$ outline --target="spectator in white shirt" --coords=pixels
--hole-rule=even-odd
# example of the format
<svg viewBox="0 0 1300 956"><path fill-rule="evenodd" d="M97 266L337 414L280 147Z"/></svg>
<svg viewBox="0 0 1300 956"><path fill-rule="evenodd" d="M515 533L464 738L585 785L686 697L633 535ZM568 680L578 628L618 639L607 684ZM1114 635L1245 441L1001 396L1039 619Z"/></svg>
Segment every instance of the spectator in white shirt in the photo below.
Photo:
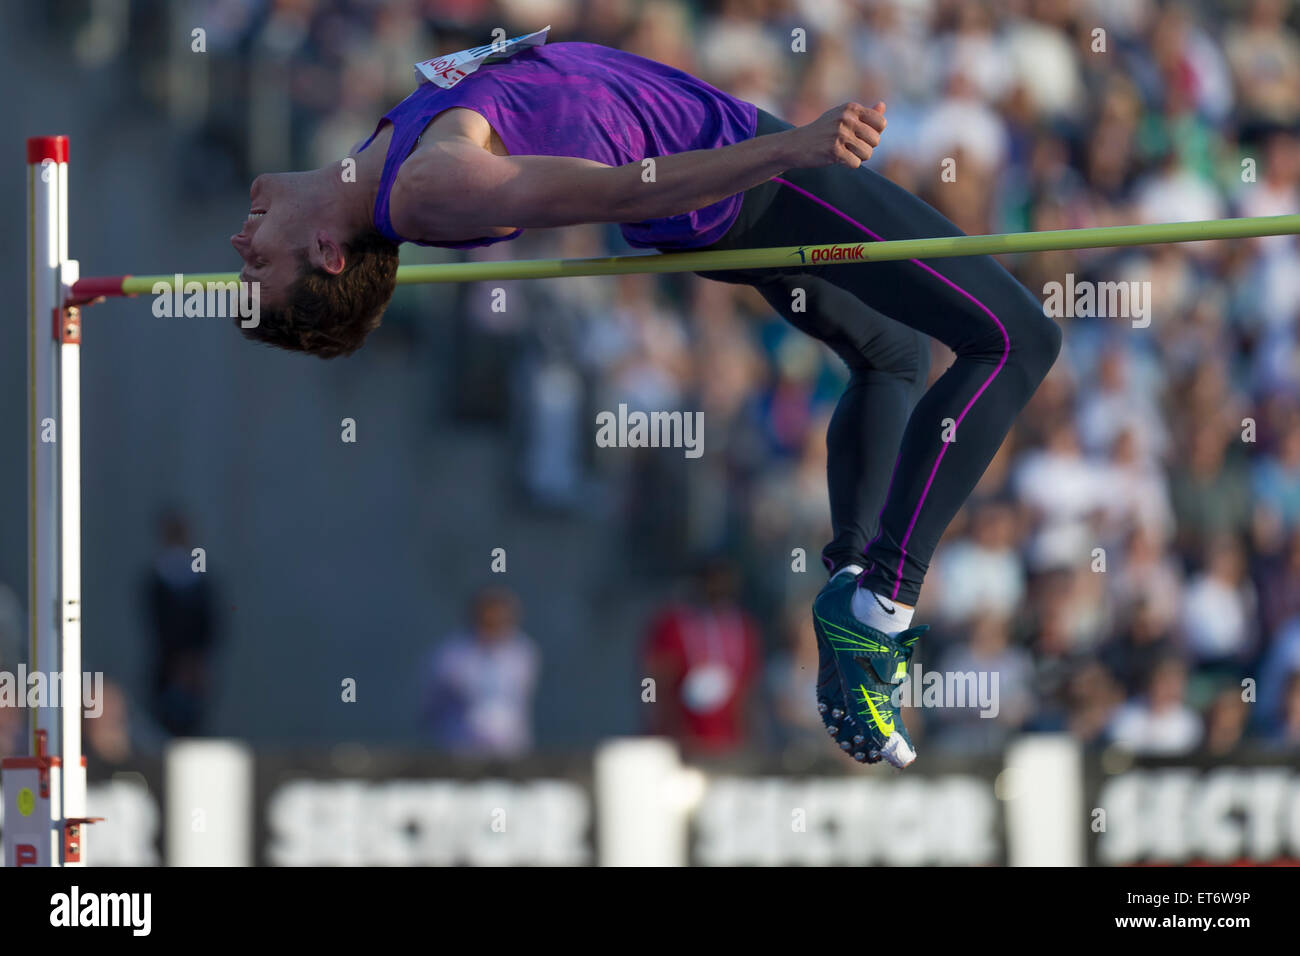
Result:
<svg viewBox="0 0 1300 956"><path fill-rule="evenodd" d="M490 589L478 595L473 604L470 630L452 635L433 651L427 664L424 710L435 744L458 753L480 756L511 757L525 753L532 747L532 704L539 668L539 657L535 642L518 628L518 606L512 593Z"/></svg>
<svg viewBox="0 0 1300 956"><path fill-rule="evenodd" d="M1145 696L1124 706L1117 714L1111 726L1111 739L1118 745L1136 754L1170 755L1184 754L1196 747L1202 736L1201 720L1185 701L1187 666L1177 657L1168 657L1155 664L1147 683L1147 692Z"/></svg>

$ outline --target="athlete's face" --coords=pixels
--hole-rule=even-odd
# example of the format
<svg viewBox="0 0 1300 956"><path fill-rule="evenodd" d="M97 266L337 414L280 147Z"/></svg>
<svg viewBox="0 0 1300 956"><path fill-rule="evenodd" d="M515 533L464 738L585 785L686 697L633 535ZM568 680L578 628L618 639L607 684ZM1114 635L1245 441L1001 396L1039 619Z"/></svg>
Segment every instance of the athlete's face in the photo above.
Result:
<svg viewBox="0 0 1300 956"><path fill-rule="evenodd" d="M231 237L231 244L245 262L240 274L241 282L259 282L261 302L271 304L278 300L298 276L302 268L301 251L309 247L314 230L311 219L312 203L300 173L263 174L254 180L250 192L250 209L240 232Z"/></svg>

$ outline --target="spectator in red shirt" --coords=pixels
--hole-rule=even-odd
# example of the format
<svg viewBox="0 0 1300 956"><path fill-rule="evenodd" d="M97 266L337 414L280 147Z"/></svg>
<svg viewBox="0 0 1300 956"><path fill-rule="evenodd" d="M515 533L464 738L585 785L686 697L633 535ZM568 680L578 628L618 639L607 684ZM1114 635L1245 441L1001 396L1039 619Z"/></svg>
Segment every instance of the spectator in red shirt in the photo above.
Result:
<svg viewBox="0 0 1300 956"><path fill-rule="evenodd" d="M760 669L761 647L754 619L737 603L735 570L724 560L710 560L699 570L691 600L664 608L652 622L644 649L645 672L655 680L655 702L651 706L650 731L675 739L689 752L718 754L736 749L748 742L751 704Z"/></svg>

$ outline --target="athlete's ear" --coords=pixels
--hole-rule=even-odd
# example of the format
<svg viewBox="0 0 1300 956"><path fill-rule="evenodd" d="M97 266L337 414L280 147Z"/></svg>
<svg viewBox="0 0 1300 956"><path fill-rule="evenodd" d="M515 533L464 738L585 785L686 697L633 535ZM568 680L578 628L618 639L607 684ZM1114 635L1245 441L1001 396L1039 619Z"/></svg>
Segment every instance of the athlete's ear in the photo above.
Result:
<svg viewBox="0 0 1300 956"><path fill-rule="evenodd" d="M322 230L317 232L308 251L308 258L314 267L322 269L330 274L337 275L343 270L345 262L343 247L330 234Z"/></svg>

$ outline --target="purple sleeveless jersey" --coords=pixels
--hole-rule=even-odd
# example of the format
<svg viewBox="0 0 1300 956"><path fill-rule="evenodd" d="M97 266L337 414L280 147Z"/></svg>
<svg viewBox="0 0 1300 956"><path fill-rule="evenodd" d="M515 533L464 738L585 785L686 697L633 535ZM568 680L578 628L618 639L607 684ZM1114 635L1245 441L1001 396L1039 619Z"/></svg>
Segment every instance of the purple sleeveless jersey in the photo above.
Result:
<svg viewBox="0 0 1300 956"><path fill-rule="evenodd" d="M465 107L484 115L511 155L546 155L584 158L612 166L688 151L730 145L754 137L757 109L684 72L644 58L599 45L571 42L529 47L504 61L484 64L449 90L425 83L385 115L375 133L387 120L394 125L374 212L375 228L394 242L411 241L394 233L388 198L400 166L432 119L448 108ZM686 214L619 225L628 243L638 248L687 249L705 246L722 237L737 216L743 195L739 194ZM510 235L458 243L418 243L452 247L481 246L518 237L518 230Z"/></svg>

